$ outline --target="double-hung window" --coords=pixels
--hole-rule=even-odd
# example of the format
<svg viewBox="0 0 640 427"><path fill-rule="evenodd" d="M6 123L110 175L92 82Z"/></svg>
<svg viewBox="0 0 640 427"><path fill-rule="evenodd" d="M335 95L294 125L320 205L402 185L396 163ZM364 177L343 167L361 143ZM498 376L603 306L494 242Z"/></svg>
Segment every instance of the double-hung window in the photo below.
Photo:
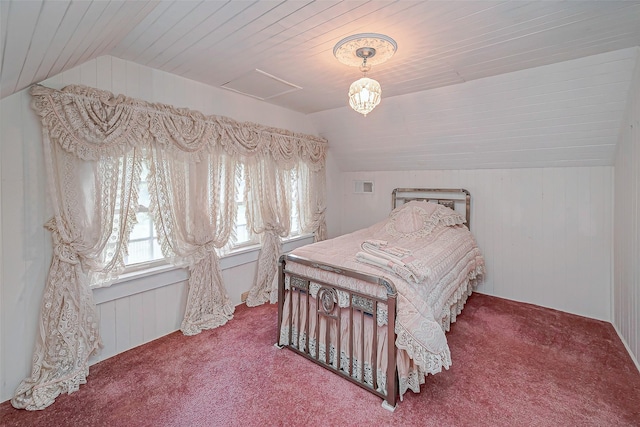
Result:
<svg viewBox="0 0 640 427"><path fill-rule="evenodd" d="M131 231L129 238L128 251L128 255L125 260L125 264L132 269L159 264L163 257L154 225L153 218L150 211L150 198L148 188L148 179L149 171L147 166L143 164L141 179L138 190L139 194L138 199L138 210L136 216L137 222Z"/></svg>
<svg viewBox="0 0 640 427"><path fill-rule="evenodd" d="M235 200L237 209L235 227L235 239L229 242L227 249L228 251L232 251L235 249L254 245L259 243L259 238L251 232L248 226L246 213L247 209L247 202L245 199L245 170L243 165L240 165L237 170L236 189L236 196Z"/></svg>

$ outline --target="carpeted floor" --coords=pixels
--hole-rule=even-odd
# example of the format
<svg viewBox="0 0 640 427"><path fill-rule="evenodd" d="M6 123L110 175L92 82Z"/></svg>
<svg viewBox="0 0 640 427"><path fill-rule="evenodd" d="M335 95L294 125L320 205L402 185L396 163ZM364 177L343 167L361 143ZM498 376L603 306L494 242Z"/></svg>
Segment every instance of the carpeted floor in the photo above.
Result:
<svg viewBox="0 0 640 427"><path fill-rule="evenodd" d="M640 374L610 324L539 307L474 293L448 335L453 362L450 370L428 378L418 395L409 392L393 414L382 408L380 399L286 349L275 349L277 307L268 305L256 308L238 307L233 321L223 327L190 338L175 333L116 356L93 366L87 384L71 395L60 396L54 404L43 411L31 412L13 409L7 401L0 405L0 426L244 426L299 425L358 426L367 424L397 426L640 426Z"/></svg>

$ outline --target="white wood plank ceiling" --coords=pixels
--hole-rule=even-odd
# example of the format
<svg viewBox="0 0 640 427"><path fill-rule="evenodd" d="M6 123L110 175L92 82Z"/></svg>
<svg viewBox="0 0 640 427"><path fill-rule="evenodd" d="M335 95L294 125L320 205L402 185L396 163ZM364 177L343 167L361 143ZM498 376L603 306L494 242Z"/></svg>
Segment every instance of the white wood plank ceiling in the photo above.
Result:
<svg viewBox="0 0 640 427"><path fill-rule="evenodd" d="M364 119L346 107L311 114L312 120L330 142L332 154L343 170L360 171L451 169L588 166L613 165L617 141L621 131L621 124L629 96L634 67L639 60L640 48L635 47L486 78L464 83L386 99Z"/></svg>
<svg viewBox="0 0 640 427"><path fill-rule="evenodd" d="M388 62L374 67L369 74L383 86L383 103L366 119L367 127L379 130L372 122L386 123L386 132L408 141L407 151L434 135L419 108L403 108L403 101L393 111L384 105L427 90L462 84L485 78L620 50L640 45L640 1L308 1L62 1L0 0L0 45L1 53L0 98L101 55L111 55L218 87L259 70L302 88L268 98L267 102L306 114L311 113L320 133L328 137L333 145L344 144L353 152L361 150L357 137L348 133L359 128L357 115L346 115L346 93L351 82L360 76L358 70L339 63L332 55L333 45L348 35L365 32L383 33L397 40L399 50ZM581 117L581 121L608 122L612 102L623 105L627 97L623 95ZM377 168L416 167L421 164L398 158L395 163L377 164ZM443 154L476 156L462 146L450 151L444 139ZM614 158L610 148L602 157L589 150L601 163ZM625 83L624 70L616 68L621 73L613 77L622 87ZM628 53L628 61L617 62L619 67L634 67ZM421 168L432 167L434 157L427 157ZM446 162L441 158L438 165L445 167L464 162ZM465 91L453 89L449 92L438 92L456 96ZM472 94L466 94L461 100L476 102ZM589 78L584 78L582 88L590 88ZM504 164L497 158L486 166ZM337 147L337 157L349 154ZM482 133L481 138L490 140L492 133ZM607 135L606 145L616 144ZM343 115L348 124L340 128ZM542 127L544 118L536 118Z"/></svg>

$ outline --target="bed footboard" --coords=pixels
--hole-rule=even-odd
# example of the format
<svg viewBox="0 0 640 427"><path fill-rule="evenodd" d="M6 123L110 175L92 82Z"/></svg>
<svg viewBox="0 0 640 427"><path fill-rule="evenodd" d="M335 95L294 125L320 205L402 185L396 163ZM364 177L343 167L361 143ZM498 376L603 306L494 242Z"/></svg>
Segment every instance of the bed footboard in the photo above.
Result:
<svg viewBox="0 0 640 427"><path fill-rule="evenodd" d="M279 264L278 308L278 345L284 346L384 399L383 407L394 411L398 394L398 380L396 364L395 329L397 292L394 285L383 278L317 262L293 255L282 255ZM293 262L367 282L385 288L382 297L355 290L290 271L287 267L287 262Z"/></svg>

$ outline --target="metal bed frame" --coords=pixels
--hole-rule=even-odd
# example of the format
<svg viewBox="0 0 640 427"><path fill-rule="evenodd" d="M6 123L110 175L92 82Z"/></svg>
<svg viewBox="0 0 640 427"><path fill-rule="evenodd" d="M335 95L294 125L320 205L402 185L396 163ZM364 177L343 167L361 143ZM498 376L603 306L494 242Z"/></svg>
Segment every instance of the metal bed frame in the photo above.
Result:
<svg viewBox="0 0 640 427"><path fill-rule="evenodd" d="M290 276L289 321L289 343L286 347L377 395L385 400L386 404L395 410L397 396L396 357L395 339L389 341L385 391L380 391L381 386L377 377L377 367L378 363L377 350L378 346L376 328L378 324L378 304L383 303L388 306L387 337L395 337L395 320L397 292L394 285L383 278L358 272L353 270L320 263L293 255L284 255L280 259L279 276L282 282L286 274ZM315 351L311 350L308 344L302 348L292 338L294 321L292 308L294 295L297 295L299 308L301 303L306 303L307 316L315 315L315 337L319 344L323 338L326 350L331 347L328 322L336 322L338 333L334 361L330 360L330 351L325 351L324 360L320 357L320 345L315 346ZM386 291L386 298L380 298L286 271L287 260L293 262L352 277L384 287ZM364 360L360 365L360 373L354 365L354 316L356 311L361 317L361 358L364 359L364 316L372 316L373 331L372 336L372 385L366 383L364 371ZM341 310L349 310L349 343L347 352L349 363L346 371L341 365L341 326L342 314ZM281 328L285 297L284 284L280 283L278 293L279 302L278 309L278 335ZM335 305L338 291L348 294L349 307L343 308ZM313 307L311 301L310 282L320 285ZM327 321L325 337L319 336L320 319ZM305 332L308 341L310 322L307 318Z"/></svg>
<svg viewBox="0 0 640 427"><path fill-rule="evenodd" d="M399 386L396 364L395 328L397 300L397 293L395 285L384 277L367 274L339 266L327 264L290 254L283 254L279 261L278 308L278 336L276 347L286 347L312 361L376 395L383 399L383 407L391 411L396 410ZM470 219L470 193L464 189L424 189L398 188L392 192L392 208L413 200L424 200L439 203L459 211L464 210L468 227ZM291 272L287 267L288 261L351 277L384 287L386 296L381 298ZM378 341L377 332L379 304L385 304L387 308L387 357L386 380L384 386L380 382L377 374L378 358ZM365 315L371 317L373 326L371 359L372 377L369 384L365 379L364 334ZM285 284L287 275L289 279L289 303L288 344L281 345L279 337L282 326L285 300ZM349 332L348 347L346 351L348 366L344 367L342 362L341 333L342 310L348 310ZM362 361L359 368L354 365L354 316L360 316L361 340L360 345ZM299 340L294 340L293 334L294 324L301 324L300 318L302 303L306 306L306 326L304 331L306 339L301 346ZM335 322L337 332L334 357L332 361L329 350L332 345L329 334L329 322ZM315 338L317 343L312 350L309 340L310 316L315 316ZM338 291L348 295L348 307L342 307L336 304ZM293 299L297 297L298 317L294 323L293 308ZM311 282L319 286L315 299L311 295ZM319 337L321 320L325 321L325 337ZM326 351L323 358L320 354L320 343L323 338Z"/></svg>

